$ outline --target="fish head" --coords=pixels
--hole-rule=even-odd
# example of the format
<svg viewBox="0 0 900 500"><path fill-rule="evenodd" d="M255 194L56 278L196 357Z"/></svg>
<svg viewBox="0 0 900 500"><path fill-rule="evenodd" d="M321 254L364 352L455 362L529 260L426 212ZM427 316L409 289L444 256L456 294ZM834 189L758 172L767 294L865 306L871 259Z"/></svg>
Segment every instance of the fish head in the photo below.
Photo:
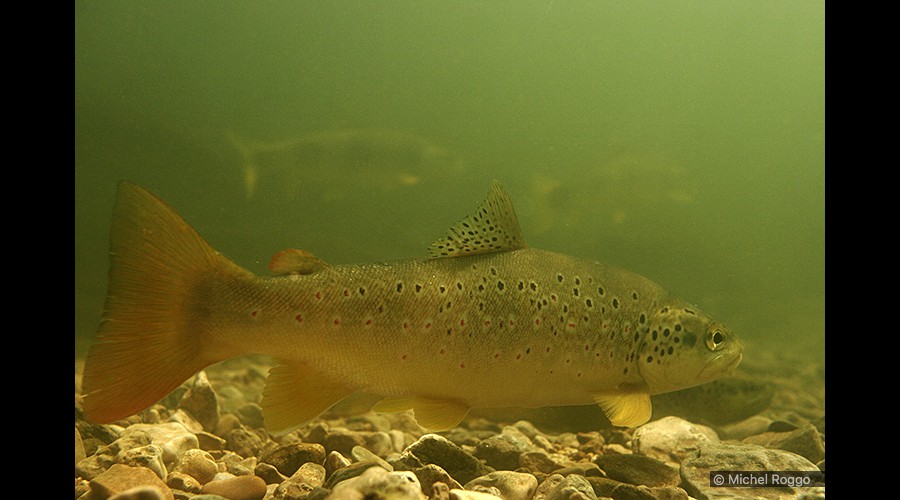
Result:
<svg viewBox="0 0 900 500"><path fill-rule="evenodd" d="M743 344L733 332L724 325L691 306L679 305L661 308L651 319L649 329L642 340L637 361L640 374L649 387L651 394L665 393L692 387L721 378L731 373L742 360Z"/></svg>

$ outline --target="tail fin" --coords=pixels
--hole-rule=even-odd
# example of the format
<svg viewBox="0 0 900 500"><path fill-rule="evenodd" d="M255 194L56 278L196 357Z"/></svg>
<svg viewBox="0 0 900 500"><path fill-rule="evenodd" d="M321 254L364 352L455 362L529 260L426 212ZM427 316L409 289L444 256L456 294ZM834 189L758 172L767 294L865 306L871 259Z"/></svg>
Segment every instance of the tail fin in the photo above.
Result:
<svg viewBox="0 0 900 500"><path fill-rule="evenodd" d="M88 420L106 423L131 415L152 405L208 364L215 362L202 354L197 303L194 291L203 278L211 273L249 273L216 252L166 203L136 185L120 182L111 229L111 257L107 300L96 343L89 350L83 377L83 409Z"/></svg>
<svg viewBox="0 0 900 500"><path fill-rule="evenodd" d="M253 149L247 140L246 140L230 130L226 132L227 138L240 153L242 161L242 166L247 197L248 200L252 198L254 194L258 176L258 167L256 166Z"/></svg>

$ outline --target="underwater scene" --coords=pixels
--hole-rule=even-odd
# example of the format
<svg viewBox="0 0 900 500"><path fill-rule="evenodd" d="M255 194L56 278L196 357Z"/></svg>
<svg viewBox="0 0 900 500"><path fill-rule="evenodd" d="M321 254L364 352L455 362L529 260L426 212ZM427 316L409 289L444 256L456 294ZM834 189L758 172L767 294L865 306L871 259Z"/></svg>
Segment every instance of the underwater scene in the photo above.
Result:
<svg viewBox="0 0 900 500"><path fill-rule="evenodd" d="M75 288L74 293L75 499L370 499L497 500L789 498L825 498L825 2L500 0L412 1L123 2L75 0Z"/></svg>

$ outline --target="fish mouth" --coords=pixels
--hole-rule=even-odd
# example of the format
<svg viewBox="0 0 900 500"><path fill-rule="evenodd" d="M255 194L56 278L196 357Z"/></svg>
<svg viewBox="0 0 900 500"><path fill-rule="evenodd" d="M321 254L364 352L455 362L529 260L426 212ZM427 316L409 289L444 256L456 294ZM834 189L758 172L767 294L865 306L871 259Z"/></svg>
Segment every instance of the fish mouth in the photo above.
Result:
<svg viewBox="0 0 900 500"><path fill-rule="evenodd" d="M723 353L718 355L708 362L698 374L698 378L712 378L718 375L728 374L738 366L742 360L742 351L735 353Z"/></svg>

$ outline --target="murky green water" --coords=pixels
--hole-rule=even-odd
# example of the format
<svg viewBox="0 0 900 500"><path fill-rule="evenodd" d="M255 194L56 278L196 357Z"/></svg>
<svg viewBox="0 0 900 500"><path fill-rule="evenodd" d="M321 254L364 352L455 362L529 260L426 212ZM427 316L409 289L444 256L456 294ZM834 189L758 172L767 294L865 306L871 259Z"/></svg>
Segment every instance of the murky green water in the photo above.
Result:
<svg viewBox="0 0 900 500"><path fill-rule="evenodd" d="M174 206L215 248L259 274L274 252L300 247L331 263L348 263L421 257L427 244L483 200L490 179L501 179L513 198L529 245L612 263L645 274L729 324L748 343L747 360L756 348L791 348L824 358L824 2L730 1L617 2L596 1L334 2L279 1L247 3L211 1L158 3L81 0L76 1L76 242L75 335L78 349L93 336L102 308L106 284L108 225L117 180L128 179L150 189ZM229 137L249 139L258 174L252 198L248 196L245 167L248 156ZM347 139L359 130L391 131L393 139ZM450 163L422 153L434 148L450 153Z"/></svg>

